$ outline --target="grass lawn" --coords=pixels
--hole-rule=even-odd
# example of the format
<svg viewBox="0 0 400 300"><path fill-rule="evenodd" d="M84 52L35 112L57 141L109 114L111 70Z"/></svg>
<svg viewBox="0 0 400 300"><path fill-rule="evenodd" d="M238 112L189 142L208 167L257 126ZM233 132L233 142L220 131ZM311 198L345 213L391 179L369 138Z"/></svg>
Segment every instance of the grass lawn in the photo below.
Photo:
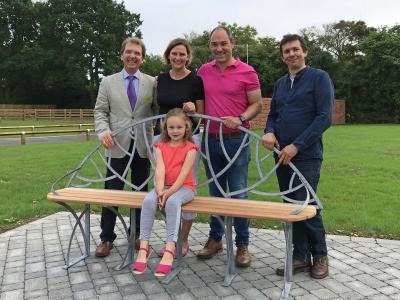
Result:
<svg viewBox="0 0 400 300"><path fill-rule="evenodd" d="M400 125L348 125L346 126L336 126L329 129L325 136L325 156L318 193L325 208L323 213L327 232L365 236L376 236L400 239L400 224L397 213L400 209ZM96 141L78 142L21 145L13 146L0 146L1 163L0 168L0 232L7 230L33 219L48 215L63 208L46 200L46 195L53 181L75 167L84 156L96 145ZM252 221L253 226L268 227L275 227L280 224L270 222ZM250 166L250 176L254 176L255 168ZM199 221L206 221L208 216L199 216ZM199 194L207 194L207 189L203 188ZM269 185L276 185L274 179ZM1 126L6 126L2 120Z"/></svg>
<svg viewBox="0 0 400 300"><path fill-rule="evenodd" d="M324 139L325 156L318 193L325 207L324 219L328 232L351 233L367 236L384 236L388 238L400 239L400 225L398 213L400 209L400 125L349 125L345 126L335 126L327 131Z"/></svg>

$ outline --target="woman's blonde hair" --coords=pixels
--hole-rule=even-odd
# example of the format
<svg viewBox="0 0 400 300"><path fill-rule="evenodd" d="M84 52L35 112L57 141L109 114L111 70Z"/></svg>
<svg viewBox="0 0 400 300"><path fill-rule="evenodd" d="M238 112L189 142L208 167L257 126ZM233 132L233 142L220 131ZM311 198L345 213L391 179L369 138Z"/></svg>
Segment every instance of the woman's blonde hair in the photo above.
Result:
<svg viewBox="0 0 400 300"><path fill-rule="evenodd" d="M192 123L191 121L185 112L180 108L175 108L168 111L168 112L165 117L162 128L161 132L161 136L160 138L162 142L167 142L171 140L171 139L168 134L167 126L167 122L168 118L175 116L177 117L181 117L185 122L185 134L184 136L185 140L192 141Z"/></svg>

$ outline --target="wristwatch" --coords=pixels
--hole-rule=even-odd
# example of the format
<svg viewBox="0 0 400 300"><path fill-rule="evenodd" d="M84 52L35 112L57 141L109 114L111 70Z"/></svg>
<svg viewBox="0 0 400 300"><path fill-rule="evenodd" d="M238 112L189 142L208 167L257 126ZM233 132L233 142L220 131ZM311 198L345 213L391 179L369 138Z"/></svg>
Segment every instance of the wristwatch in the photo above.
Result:
<svg viewBox="0 0 400 300"><path fill-rule="evenodd" d="M243 115L239 115L238 117L240 120L242 124L246 121L246 119Z"/></svg>

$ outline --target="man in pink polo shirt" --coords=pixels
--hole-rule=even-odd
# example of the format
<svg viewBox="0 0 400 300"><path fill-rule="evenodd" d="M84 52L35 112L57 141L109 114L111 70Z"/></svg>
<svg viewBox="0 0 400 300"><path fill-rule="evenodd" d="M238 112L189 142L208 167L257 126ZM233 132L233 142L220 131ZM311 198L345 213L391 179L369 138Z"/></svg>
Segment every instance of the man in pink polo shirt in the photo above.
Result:
<svg viewBox="0 0 400 300"><path fill-rule="evenodd" d="M229 157L233 157L241 145L244 134L237 129L238 125L249 129L249 120L255 117L261 110L261 95L260 86L257 74L253 68L232 56L232 51L235 45L232 35L229 29L224 26L218 26L210 32L209 47L214 60L201 66L198 72L204 83L205 101L205 115L222 118L224 125L222 129L224 146ZM228 186L231 193L247 188L248 166L250 159L250 146L246 145L242 150L233 164L223 175L218 178L218 183L226 193ZM249 220L242 218L234 218L234 224L236 235L235 241L237 248L235 263L239 267L250 267L251 259L248 249L249 239ZM228 163L219 141L219 123L210 122L208 143L210 156L210 162L215 175L222 170ZM205 246L196 256L201 259L207 259L213 257L218 252L222 250L222 237L224 232L222 226L215 217L211 217L209 238ZM209 186L209 195L219 197L224 197L214 181ZM232 198L247 199L247 192L236 193ZM209 166L205 163L207 178L211 177ZM202 151L205 151L205 138L203 138Z"/></svg>

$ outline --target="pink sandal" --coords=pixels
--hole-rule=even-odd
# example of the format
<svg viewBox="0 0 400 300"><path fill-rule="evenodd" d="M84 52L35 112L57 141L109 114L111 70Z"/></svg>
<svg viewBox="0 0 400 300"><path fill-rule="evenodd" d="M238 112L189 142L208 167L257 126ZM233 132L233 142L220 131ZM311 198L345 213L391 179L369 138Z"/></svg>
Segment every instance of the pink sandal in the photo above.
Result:
<svg viewBox="0 0 400 300"><path fill-rule="evenodd" d="M188 247L182 247L182 257L185 257L187 254L189 249L189 245ZM158 253L158 256L161 257L164 255L166 248L167 247L164 247L160 249ZM174 258L176 258L177 252L176 254L176 250L174 250Z"/></svg>
<svg viewBox="0 0 400 300"><path fill-rule="evenodd" d="M168 275L172 270L172 265L168 265L162 264L159 263L156 268L154 274L157 277L164 277ZM167 249L166 248L164 252L170 253L174 258L174 253L171 251Z"/></svg>
<svg viewBox="0 0 400 300"><path fill-rule="evenodd" d="M131 270L133 273L138 275L142 274L146 271L147 267L147 262L135 262L132 267L132 270ZM146 252L146 259L150 256L152 251L151 250L150 246L149 245L147 249L142 247L138 249L140 250L138 251L142 250Z"/></svg>

